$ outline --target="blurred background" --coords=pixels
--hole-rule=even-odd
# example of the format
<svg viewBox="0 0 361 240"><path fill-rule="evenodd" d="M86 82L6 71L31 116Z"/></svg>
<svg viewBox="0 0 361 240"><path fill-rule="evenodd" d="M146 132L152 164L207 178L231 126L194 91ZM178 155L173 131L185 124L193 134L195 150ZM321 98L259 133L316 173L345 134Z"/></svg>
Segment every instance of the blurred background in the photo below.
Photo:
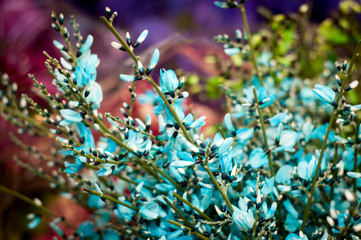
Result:
<svg viewBox="0 0 361 240"><path fill-rule="evenodd" d="M11 80L18 83L20 93L25 92L41 102L41 98L31 91L32 82L28 79L27 74L32 73L52 91L55 92L55 88L51 86L51 78L44 66L45 57L42 52L46 51L54 57L60 57L52 43L53 39L61 40L60 36L51 27L50 11L54 10L65 15L65 21L69 21L69 16L74 14L80 26L83 36L90 34L95 37L92 52L98 54L101 61L98 71L98 81L101 85L105 96L101 108L102 112L117 112L122 102L130 99L127 84L122 84L118 74L131 72L131 59L123 52L117 51L109 45L115 38L100 21L99 17L105 14L105 6L109 6L114 11L119 12L114 24L123 37L128 30L134 39L145 29L150 30L147 40L136 50L136 54L149 59L155 47L159 47L161 56L158 66L174 69L181 73L194 74L208 78L219 75L221 73L204 59L210 55L217 55L227 59L220 44L212 42L214 36L220 33L226 33L233 37L235 28L243 29L242 19L238 9L225 10L215 7L212 0L159 0L155 1L139 0L80 0L76 1L64 0L1 0L0 5L0 72L6 72ZM86 219L87 211L68 200L61 198L57 192L48 188L48 183L17 166L11 159L15 153L21 158L41 164L24 153L20 152L9 139L8 132L16 130L0 118L0 183L18 191L32 198L37 197L56 212L67 217L69 221L76 224ZM290 13L297 13L302 4L308 3L311 8L305 29L310 30L328 18L335 19L341 14L338 9L339 0L302 1L298 0L250 0L245 4L251 31L255 32L262 27L269 28L269 20L259 13L260 7L264 7L262 13L267 9L271 14ZM0 192L0 239L52 239L53 234L44 223L37 230L27 230L25 216L33 210L27 204ZM189 100L196 110L207 116L207 124L221 122L222 114L218 114L221 100L215 99L210 102L204 102L201 97L196 96ZM30 141L45 151L49 146L45 142L28 136L21 140ZM150 87L143 83L139 83L136 91L140 93ZM345 39L343 43L347 46L354 39ZM331 43L335 36L326 36ZM343 52L348 53L350 47L344 47ZM136 115L142 113L136 105Z"/></svg>

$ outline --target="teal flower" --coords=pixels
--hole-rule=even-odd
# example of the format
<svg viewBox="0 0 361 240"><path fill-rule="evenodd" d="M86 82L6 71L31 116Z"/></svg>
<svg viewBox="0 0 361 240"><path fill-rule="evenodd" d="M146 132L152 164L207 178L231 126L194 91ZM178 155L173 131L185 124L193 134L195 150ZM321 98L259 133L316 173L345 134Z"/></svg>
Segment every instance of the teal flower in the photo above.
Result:
<svg viewBox="0 0 361 240"><path fill-rule="evenodd" d="M253 226L255 221L253 214L251 210L246 211L245 209L242 210L234 206L233 205L234 211L232 215L233 222L235 223L239 230L243 232L247 232L252 229Z"/></svg>
<svg viewBox="0 0 361 240"><path fill-rule="evenodd" d="M313 88L313 92L318 99L320 100L323 106L323 107L327 107L328 105L332 105L334 106L338 104L334 102L336 97L336 93L331 88L324 86L316 84L314 90Z"/></svg>

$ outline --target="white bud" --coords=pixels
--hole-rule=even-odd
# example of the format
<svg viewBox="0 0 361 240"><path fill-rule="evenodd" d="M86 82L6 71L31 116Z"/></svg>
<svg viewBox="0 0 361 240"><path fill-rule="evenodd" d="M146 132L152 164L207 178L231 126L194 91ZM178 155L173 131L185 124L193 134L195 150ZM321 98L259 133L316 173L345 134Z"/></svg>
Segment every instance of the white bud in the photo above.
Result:
<svg viewBox="0 0 361 240"><path fill-rule="evenodd" d="M359 83L358 80L355 80L352 82L351 83L349 86L352 90L353 89L357 87Z"/></svg>
<svg viewBox="0 0 361 240"><path fill-rule="evenodd" d="M330 217L328 215L327 217L327 221L332 228L335 224L334 220Z"/></svg>
<svg viewBox="0 0 361 240"><path fill-rule="evenodd" d="M36 198L34 198L33 201L36 205L41 206L42 206L42 203L40 199Z"/></svg>
<svg viewBox="0 0 361 240"><path fill-rule="evenodd" d="M115 48L119 50L120 48L121 50L122 45L119 43L114 41L110 43L112 44L111 45Z"/></svg>

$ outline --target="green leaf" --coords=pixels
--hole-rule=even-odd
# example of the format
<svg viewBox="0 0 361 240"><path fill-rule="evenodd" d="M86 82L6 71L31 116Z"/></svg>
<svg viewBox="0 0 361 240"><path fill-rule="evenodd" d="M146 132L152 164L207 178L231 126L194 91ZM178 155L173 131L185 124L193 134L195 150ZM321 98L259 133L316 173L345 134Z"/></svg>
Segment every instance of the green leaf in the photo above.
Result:
<svg viewBox="0 0 361 240"><path fill-rule="evenodd" d="M319 29L319 33L330 42L336 44L341 44L346 43L349 39L348 35L344 33L338 28L336 27L331 19L326 19L321 25Z"/></svg>

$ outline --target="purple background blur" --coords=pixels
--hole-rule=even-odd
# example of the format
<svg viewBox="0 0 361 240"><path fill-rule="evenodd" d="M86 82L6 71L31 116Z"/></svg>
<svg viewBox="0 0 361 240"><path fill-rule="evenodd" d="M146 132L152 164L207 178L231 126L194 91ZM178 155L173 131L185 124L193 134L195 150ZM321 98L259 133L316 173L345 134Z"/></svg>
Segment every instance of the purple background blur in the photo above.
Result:
<svg viewBox="0 0 361 240"><path fill-rule="evenodd" d="M233 35L234 29L242 27L241 15L237 9L225 10L215 7L212 0L158 0L154 1L140 0L80 0L76 1L64 0L2 0L0 4L0 71L9 73L16 82L27 82L24 78L28 72L36 73L42 72L44 57L41 52L45 50L51 53L54 49L51 45L51 39L60 39L50 27L50 11L55 9L58 13L63 12L67 18L70 14L75 14L80 24L84 35L89 33L95 36L94 50L106 64L101 64L101 69L105 67L105 75L117 64L112 57L119 58L121 54L113 51L109 46L109 42L114 39L111 34L100 21L98 17L104 14L105 5L119 12L115 25L119 28L131 32L134 38L144 29L148 29L150 33L147 40L144 44L143 49L178 33L182 36L201 42L211 42L213 36L219 33L228 33ZM246 3L248 18L253 30L259 27L262 22L262 18L257 12L257 6L264 6L275 13L295 12L304 1L298 0L283 0L279 1L269 0L251 0ZM340 1L334 0L317 0L313 4L312 20L319 21L325 18L331 9L335 9Z"/></svg>

